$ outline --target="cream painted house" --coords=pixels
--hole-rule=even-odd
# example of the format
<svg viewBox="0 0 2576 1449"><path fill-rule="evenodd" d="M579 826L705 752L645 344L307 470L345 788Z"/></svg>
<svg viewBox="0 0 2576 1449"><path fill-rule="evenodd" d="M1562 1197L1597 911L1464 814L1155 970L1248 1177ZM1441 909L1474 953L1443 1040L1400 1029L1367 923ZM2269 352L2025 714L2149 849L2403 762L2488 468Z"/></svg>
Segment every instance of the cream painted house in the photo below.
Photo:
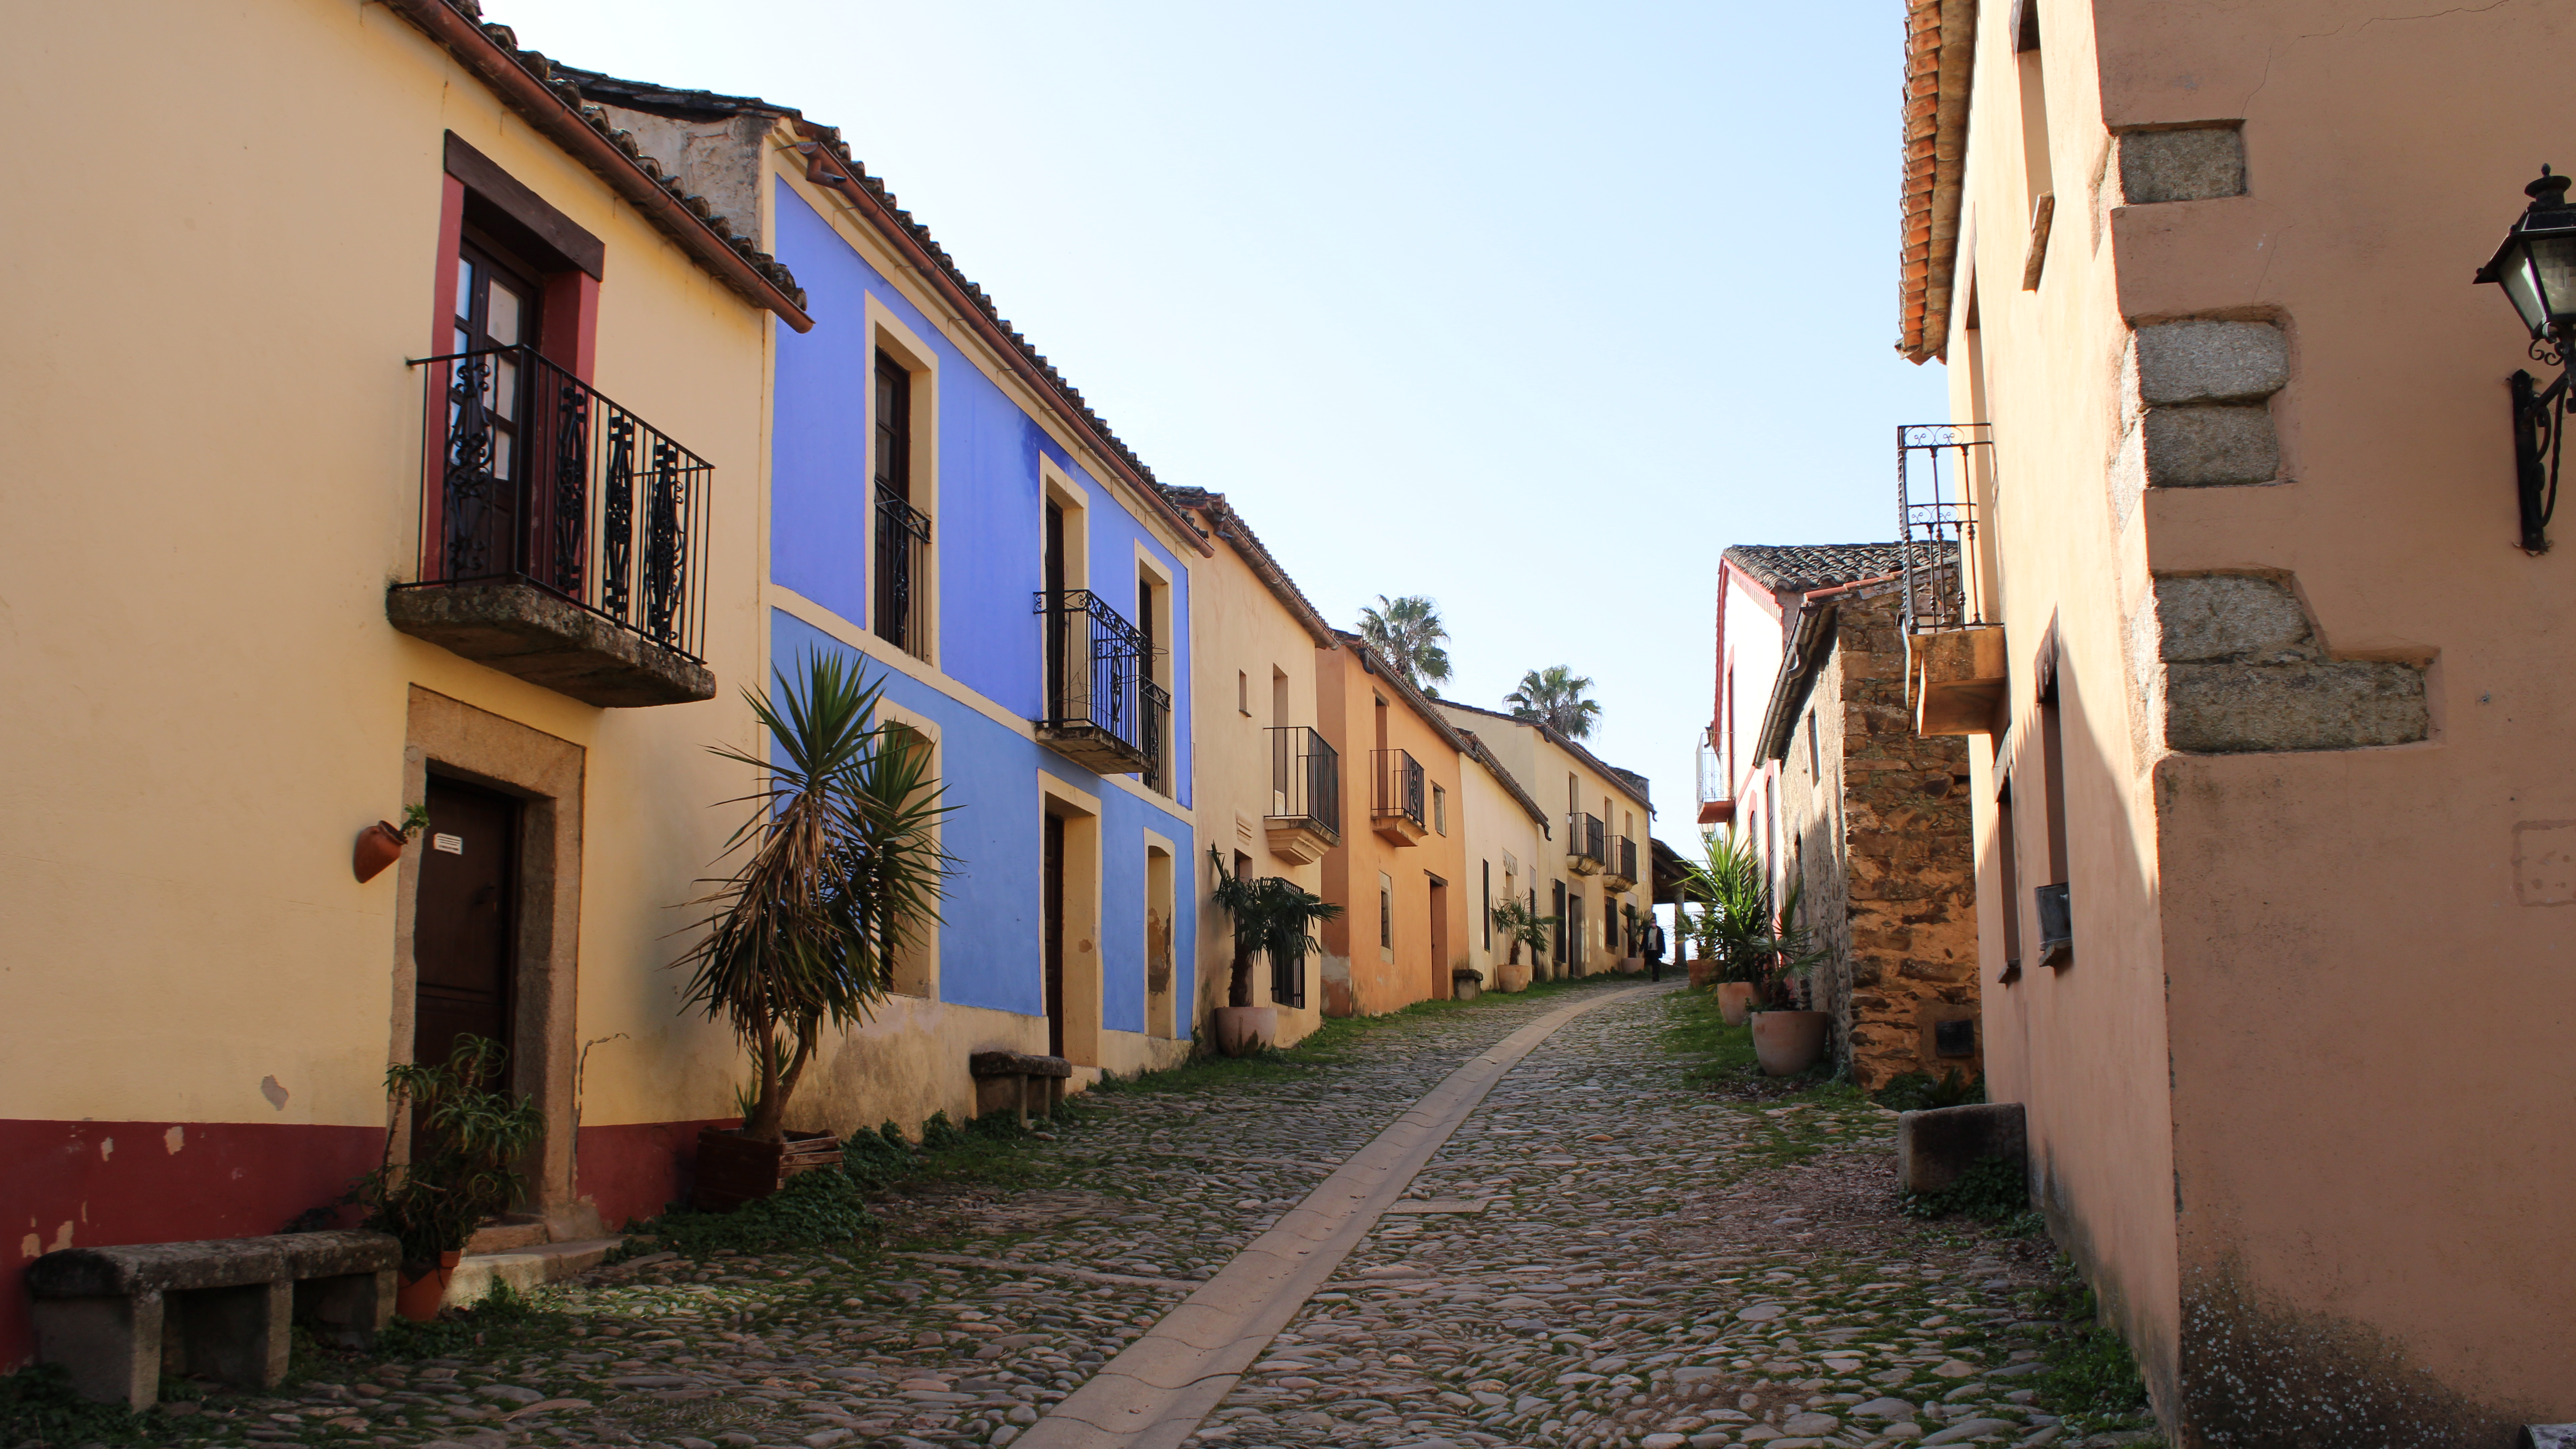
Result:
<svg viewBox="0 0 2576 1449"><path fill-rule="evenodd" d="M1476 768L1461 769L1459 806L1464 822L1464 868L1471 899L1465 958L1485 990L1517 990L1548 975L1529 947L1495 930L1491 914L1499 901L1516 900L1535 909L1539 903L1540 877L1563 830L1503 766L1476 729L1452 715Z"/></svg>
<svg viewBox="0 0 2576 1449"><path fill-rule="evenodd" d="M1345 758L1318 728L1316 658L1339 650L1339 639L1223 494L1168 488L1165 493L1219 546L1214 559L1198 568L1193 645L1197 683L1197 810L1208 846L1224 854L1227 869L1241 877L1280 876L1320 895L1323 858L1355 824L1343 817ZM1278 1046L1310 1035L1324 1017L1320 950L1295 971L1272 962L1254 962L1253 1005L1276 1008ZM1191 1020L1202 1023L1229 998L1234 923L1204 900L1215 870L1204 850L1190 868L1200 887L1198 960L1203 963Z"/></svg>
<svg viewBox="0 0 2576 1449"><path fill-rule="evenodd" d="M1525 900L1535 891L1539 914L1560 919L1540 980L1634 969L1643 919L1651 916L1651 803L1645 778L1604 763L1579 743L1539 723L1443 699L1431 703L1458 730L1472 732L1532 806L1549 815L1548 834L1520 886Z"/></svg>

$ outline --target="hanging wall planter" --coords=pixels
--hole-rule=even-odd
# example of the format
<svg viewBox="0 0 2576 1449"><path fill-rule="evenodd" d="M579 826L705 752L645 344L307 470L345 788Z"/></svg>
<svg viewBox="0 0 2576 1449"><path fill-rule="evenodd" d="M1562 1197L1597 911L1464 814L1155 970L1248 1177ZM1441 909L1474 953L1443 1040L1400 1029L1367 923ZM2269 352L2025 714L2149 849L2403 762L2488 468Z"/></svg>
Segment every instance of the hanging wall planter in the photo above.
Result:
<svg viewBox="0 0 2576 1449"><path fill-rule="evenodd" d="M369 881L399 860L410 838L424 829L429 819L424 805L414 804L406 808L404 825L399 826L380 820L359 832L353 847L353 870L356 880L362 884Z"/></svg>

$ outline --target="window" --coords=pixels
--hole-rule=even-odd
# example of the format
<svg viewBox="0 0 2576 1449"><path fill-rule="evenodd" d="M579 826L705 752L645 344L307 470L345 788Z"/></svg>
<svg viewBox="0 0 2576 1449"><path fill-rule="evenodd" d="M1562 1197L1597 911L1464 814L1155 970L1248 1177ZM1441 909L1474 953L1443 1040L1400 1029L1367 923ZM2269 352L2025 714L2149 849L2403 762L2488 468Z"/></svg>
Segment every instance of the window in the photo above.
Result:
<svg viewBox="0 0 2576 1449"><path fill-rule="evenodd" d="M918 657L926 657L930 519L914 500L914 386L911 372L887 351L877 350L874 361L874 449L875 535L873 633Z"/></svg>
<svg viewBox="0 0 2576 1449"><path fill-rule="evenodd" d="M1271 709L1273 727L1289 727L1293 722L1290 717L1290 691L1288 674L1274 666L1271 683L1272 697Z"/></svg>
<svg viewBox="0 0 2576 1449"><path fill-rule="evenodd" d="M2015 38L2025 173L2025 193L2029 200L2030 234L2022 285L2026 291L2038 287L2052 224L2054 204L2051 153L2037 4L2026 0L2018 6L2021 27Z"/></svg>
<svg viewBox="0 0 2576 1449"><path fill-rule="evenodd" d="M1248 672L1238 670L1238 713L1244 717L1251 717Z"/></svg>
<svg viewBox="0 0 2576 1449"><path fill-rule="evenodd" d="M1173 851L1149 841L1146 858L1145 950L1147 995L1146 1030L1150 1036L1169 1038L1174 1035L1173 990L1176 964L1175 941L1175 864Z"/></svg>
<svg viewBox="0 0 2576 1449"><path fill-rule="evenodd" d="M1615 953L1619 942L1619 918L1616 901L1605 893L1602 912L1603 945Z"/></svg>
<svg viewBox="0 0 2576 1449"><path fill-rule="evenodd" d="M1150 572L1143 558L1139 557L1135 623L1142 640L1143 656L1138 663L1141 742L1150 762L1141 779L1150 788L1168 795L1173 793L1173 772L1168 768L1170 751L1168 663L1160 643L1169 636L1170 621L1164 617L1171 596L1167 584Z"/></svg>
<svg viewBox="0 0 2576 1449"><path fill-rule="evenodd" d="M2019 884L2018 841L2013 810L2011 785L2007 776L1998 791L1994 846L1996 853L2004 963L2002 979L2008 982L2019 978L2022 958L2021 941L2021 894Z"/></svg>
<svg viewBox="0 0 2576 1449"><path fill-rule="evenodd" d="M1393 897L1392 879L1382 872L1379 876L1379 933L1382 958L1391 961L1394 936L1392 901Z"/></svg>
<svg viewBox="0 0 2576 1449"><path fill-rule="evenodd" d="M1819 732L1816 712L1811 707L1806 718L1806 732L1810 761L1811 779L1821 784L1822 780L1820 757Z"/></svg>
<svg viewBox="0 0 2576 1449"><path fill-rule="evenodd" d="M1484 949L1489 952L1493 949L1492 913L1494 906L1491 860L1481 861L1481 880L1484 920L1482 933Z"/></svg>
<svg viewBox="0 0 2576 1449"><path fill-rule="evenodd" d="M1552 957L1554 964L1563 965L1567 963L1568 921L1568 898L1564 882L1560 880L1552 882L1551 902L1553 914L1559 923L1552 933Z"/></svg>
<svg viewBox="0 0 2576 1449"><path fill-rule="evenodd" d="M2034 888L2040 901L2041 963L2060 968L2071 961L2071 917L2068 836L2061 715L2053 649L2046 651L2043 682L2034 719L2038 725L2044 832L2048 884Z"/></svg>
<svg viewBox="0 0 2576 1449"><path fill-rule="evenodd" d="M1443 836L1447 835L1446 822L1446 792L1444 787L1435 784L1431 787L1432 805L1432 821L1434 832Z"/></svg>

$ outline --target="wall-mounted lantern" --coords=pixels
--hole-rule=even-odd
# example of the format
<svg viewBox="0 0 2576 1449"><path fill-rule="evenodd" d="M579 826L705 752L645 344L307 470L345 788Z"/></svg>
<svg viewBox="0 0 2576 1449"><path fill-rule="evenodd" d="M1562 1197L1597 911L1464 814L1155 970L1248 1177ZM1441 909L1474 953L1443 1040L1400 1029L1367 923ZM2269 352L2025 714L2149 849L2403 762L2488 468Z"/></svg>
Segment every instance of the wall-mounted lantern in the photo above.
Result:
<svg viewBox="0 0 2576 1449"><path fill-rule="evenodd" d="M2557 380L2542 390L2529 372L2517 370L2508 381L2513 409L2522 549L2537 555L2550 547L2544 531L2554 511L2562 437L2569 409L2568 359L2576 353L2576 208L2568 204L2569 177L2553 175L2544 164L2540 177L2524 188L2531 201L2491 260L2476 275L2475 282L2500 286L2531 334L2530 355L2536 362L2561 369Z"/></svg>

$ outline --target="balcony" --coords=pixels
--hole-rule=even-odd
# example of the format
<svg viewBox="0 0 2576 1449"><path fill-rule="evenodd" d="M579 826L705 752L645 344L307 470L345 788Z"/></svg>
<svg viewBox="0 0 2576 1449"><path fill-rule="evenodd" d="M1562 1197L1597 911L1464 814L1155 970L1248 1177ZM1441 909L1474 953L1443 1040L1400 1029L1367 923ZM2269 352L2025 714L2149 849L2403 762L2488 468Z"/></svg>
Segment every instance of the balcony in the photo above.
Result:
<svg viewBox="0 0 2576 1449"><path fill-rule="evenodd" d="M1426 787L1424 769L1408 752L1397 748L1371 751L1371 811L1373 828L1381 836L1400 846L1412 846L1428 833L1425 810Z"/></svg>
<svg viewBox="0 0 2576 1449"><path fill-rule="evenodd" d="M431 358L414 365L425 368L423 462L417 580L388 590L387 619L400 631L597 707L642 707L710 699L717 683L703 660L705 558L712 466L529 347L509 347Z"/></svg>
<svg viewBox="0 0 2576 1449"><path fill-rule="evenodd" d="M1340 790L1337 752L1315 729L1299 726L1266 728L1270 751L1272 798L1264 821L1270 852L1293 864L1308 864L1318 860L1340 840Z"/></svg>
<svg viewBox="0 0 2576 1449"><path fill-rule="evenodd" d="M1703 827L1728 824L1733 820L1735 803L1724 775L1724 762L1710 742L1716 728L1712 726L1702 731L1695 748L1697 813L1695 822Z"/></svg>
<svg viewBox="0 0 2576 1449"><path fill-rule="evenodd" d="M875 562L874 633L917 658L928 659L930 518L903 498L880 486L877 499Z"/></svg>
<svg viewBox="0 0 2576 1449"><path fill-rule="evenodd" d="M1602 874L1606 867L1606 841L1603 823L1600 818L1587 813L1575 812L1567 816L1567 867L1573 874L1586 876Z"/></svg>
<svg viewBox="0 0 2576 1449"><path fill-rule="evenodd" d="M1043 618L1045 673L1044 713L1035 723L1038 739L1071 761L1102 774L1138 773L1158 786L1170 695L1145 675L1150 660L1142 634L1103 599L1087 590L1035 593L1032 610Z"/></svg>
<svg viewBox="0 0 2576 1449"><path fill-rule="evenodd" d="M1612 835L1605 838L1603 861L1604 886L1611 892L1624 892L1638 883L1638 851L1635 839L1622 835Z"/></svg>
<svg viewBox="0 0 2576 1449"><path fill-rule="evenodd" d="M1918 735L1986 734L1995 731L2002 716L2009 685L2002 625L1990 618L1983 582L1985 568L1976 481L1993 467L1991 429L1982 424L1900 426L1900 522L1904 564L1908 694Z"/></svg>

